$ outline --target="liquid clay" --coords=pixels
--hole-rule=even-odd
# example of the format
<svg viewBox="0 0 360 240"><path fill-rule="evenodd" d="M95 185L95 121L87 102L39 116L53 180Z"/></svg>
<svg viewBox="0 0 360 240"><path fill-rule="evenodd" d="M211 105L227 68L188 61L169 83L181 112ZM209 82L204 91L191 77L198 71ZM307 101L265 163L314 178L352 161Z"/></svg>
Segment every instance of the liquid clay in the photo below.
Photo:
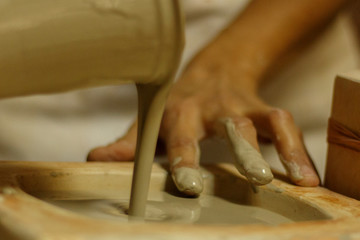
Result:
<svg viewBox="0 0 360 240"><path fill-rule="evenodd" d="M203 194L198 198L189 198L177 197L165 192L152 192L146 205L145 221L150 222L165 222L191 224L253 224L276 225L286 223L292 223L292 220L274 212L259 207L243 205L237 203L233 203L218 197L209 195ZM128 222L129 219L126 213L129 203L126 197L123 199L99 200L49 200L48 202L54 205L91 218L102 219L120 222Z"/></svg>

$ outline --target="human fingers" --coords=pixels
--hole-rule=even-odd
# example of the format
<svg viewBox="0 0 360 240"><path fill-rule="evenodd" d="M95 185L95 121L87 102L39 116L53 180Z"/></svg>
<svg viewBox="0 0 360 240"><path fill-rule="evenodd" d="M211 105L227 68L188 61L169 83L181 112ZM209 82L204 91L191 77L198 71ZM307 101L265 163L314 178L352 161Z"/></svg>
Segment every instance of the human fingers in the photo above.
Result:
<svg viewBox="0 0 360 240"><path fill-rule="evenodd" d="M87 161L101 161L105 162L116 161L131 161L134 159L136 146L137 132L137 122L134 122L126 134L115 142L110 144L106 146L98 147L90 151L87 157Z"/></svg>
<svg viewBox="0 0 360 240"><path fill-rule="evenodd" d="M269 164L265 161L260 153L256 135L256 130L251 120L244 117L237 117L233 118L223 118L219 120L215 127L218 135L226 139L234 156L235 164L240 173L247 177L249 182L256 185L263 185L271 182L273 178Z"/></svg>
<svg viewBox="0 0 360 240"><path fill-rule="evenodd" d="M203 181L202 176L199 170L199 164L200 152L198 142L204 134L200 113L196 104L192 101L186 101L186 100L175 106L173 106L170 110L165 112L163 123L165 129L162 135L164 136L167 148L167 153L173 180L179 191L191 196L198 195L203 191Z"/></svg>
<svg viewBox="0 0 360 240"><path fill-rule="evenodd" d="M319 185L320 181L316 171L312 162L308 155L304 145L301 132L295 124L293 117L289 112L279 109L272 109L267 115L267 122L266 126L272 140L277 150L279 157L285 168L292 182L301 186L315 186Z"/></svg>

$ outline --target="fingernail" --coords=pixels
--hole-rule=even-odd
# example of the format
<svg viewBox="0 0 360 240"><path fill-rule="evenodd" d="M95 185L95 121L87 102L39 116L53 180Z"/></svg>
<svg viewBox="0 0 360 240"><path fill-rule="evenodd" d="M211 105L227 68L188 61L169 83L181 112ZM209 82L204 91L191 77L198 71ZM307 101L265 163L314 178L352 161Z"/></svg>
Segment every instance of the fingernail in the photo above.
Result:
<svg viewBox="0 0 360 240"><path fill-rule="evenodd" d="M246 174L249 181L257 185L264 185L270 183L273 179L273 175L269 167L265 166L261 167L258 167L254 168L254 167L247 171L247 174Z"/></svg>
<svg viewBox="0 0 360 240"><path fill-rule="evenodd" d="M265 161L260 153L254 149L249 149L252 151L247 151L246 154L238 154L237 159L236 157L235 165L239 171L241 173L246 176L246 177L252 184L259 185L264 185L270 183L273 179L273 175L270 168L269 164Z"/></svg>
<svg viewBox="0 0 360 240"><path fill-rule="evenodd" d="M280 153L279 155L280 159L284 165L288 172L288 174L292 182L299 186L310 187L318 186L320 184L320 180L315 170L307 165L305 164L300 164L300 165L294 161L296 159L298 159L302 157L307 158L303 156L298 154L292 153L293 161L286 160Z"/></svg>
<svg viewBox="0 0 360 240"><path fill-rule="evenodd" d="M181 167L175 169L172 174L172 177L179 191L180 191L188 195L193 196L199 195L202 192L203 188L203 180L201 174L199 170L187 167Z"/></svg>
<svg viewBox="0 0 360 240"><path fill-rule="evenodd" d="M306 187L314 187L319 185L320 184L320 180L316 172L311 168L307 166L302 166L301 169L302 174L303 178L302 179L295 182L298 185Z"/></svg>

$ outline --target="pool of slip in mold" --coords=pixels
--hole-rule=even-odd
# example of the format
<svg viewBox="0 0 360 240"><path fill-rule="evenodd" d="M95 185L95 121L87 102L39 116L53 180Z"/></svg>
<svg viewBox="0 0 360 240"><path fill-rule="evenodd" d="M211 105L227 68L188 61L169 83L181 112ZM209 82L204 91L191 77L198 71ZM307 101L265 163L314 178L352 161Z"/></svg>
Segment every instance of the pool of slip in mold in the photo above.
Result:
<svg viewBox="0 0 360 240"><path fill-rule="evenodd" d="M205 190L198 198L185 197L178 192L166 170L157 165L153 170L146 210L145 221L152 222L186 223L193 224L256 224L275 225L303 221L332 219L325 211L310 203L283 193L283 190L272 184L258 188L256 193L245 179L238 175L216 166L203 169ZM24 191L52 205L85 217L121 222L129 222L127 212L129 203L132 169L128 166L123 168L111 170L93 169L90 164L89 169L68 169L40 172L30 175L26 174L18 177Z"/></svg>
<svg viewBox="0 0 360 240"><path fill-rule="evenodd" d="M184 223L195 224L256 224L275 225L294 222L295 221L280 214L260 207L240 204L228 201L219 197L204 194L197 198L188 198L181 196L175 196L169 193L163 192L152 193L147 203L145 221L154 222ZM128 207L128 199L103 199L101 200L47 200L47 202L54 205L87 217L122 222L129 222L127 213Z"/></svg>

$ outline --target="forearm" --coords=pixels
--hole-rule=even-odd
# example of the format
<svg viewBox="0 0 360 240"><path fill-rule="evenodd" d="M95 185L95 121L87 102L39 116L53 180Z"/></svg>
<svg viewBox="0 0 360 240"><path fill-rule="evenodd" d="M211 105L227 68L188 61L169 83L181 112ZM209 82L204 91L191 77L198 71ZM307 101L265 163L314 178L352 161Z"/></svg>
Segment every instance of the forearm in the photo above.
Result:
<svg viewBox="0 0 360 240"><path fill-rule="evenodd" d="M263 76L275 62L296 44L330 20L346 0L293 0L289 1L285 0L254 0L240 16L224 31L196 56L185 71L184 75L185 82L188 75L194 82L194 78L199 78L206 81L206 73L228 75L222 81L241 81L243 87L245 86L248 90L256 92L258 86ZM200 79L198 83L203 84Z"/></svg>

